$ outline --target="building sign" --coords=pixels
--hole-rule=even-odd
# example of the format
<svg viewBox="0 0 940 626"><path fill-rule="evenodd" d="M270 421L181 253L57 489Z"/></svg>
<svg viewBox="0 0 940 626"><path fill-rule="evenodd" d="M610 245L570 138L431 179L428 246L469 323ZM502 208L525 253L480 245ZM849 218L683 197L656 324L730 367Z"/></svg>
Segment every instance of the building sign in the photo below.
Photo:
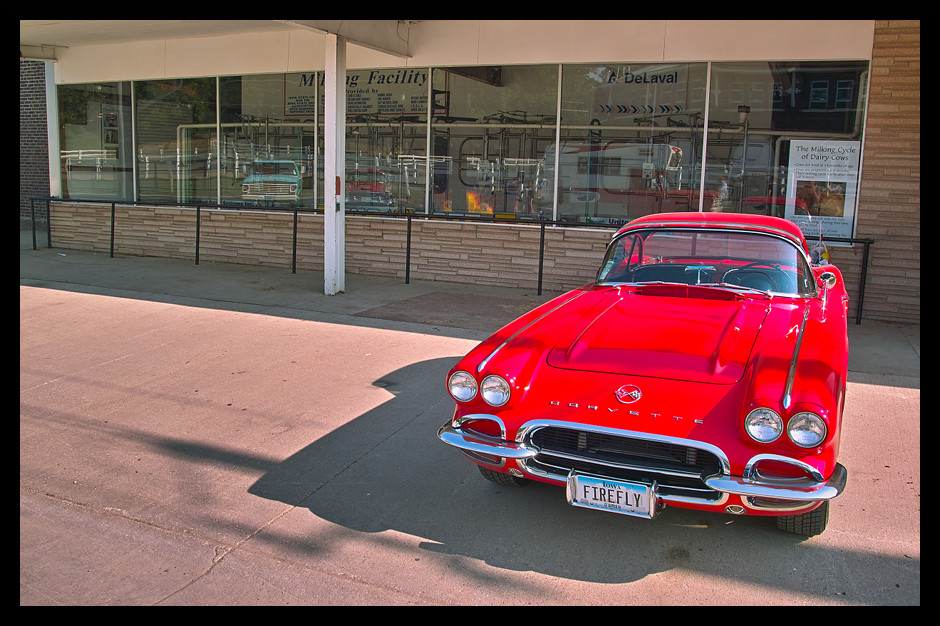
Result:
<svg viewBox="0 0 940 626"><path fill-rule="evenodd" d="M346 74L347 114L390 116L413 115L427 115L427 91L428 69L397 68L386 70L351 70ZM284 117L312 117L316 115L315 80L319 80L321 111L325 99L324 88L325 73L303 73L285 74Z"/></svg>
<svg viewBox="0 0 940 626"><path fill-rule="evenodd" d="M807 238L828 237L851 238L855 214L861 149L858 141L810 140L791 140L787 184L786 218L798 225Z"/></svg>

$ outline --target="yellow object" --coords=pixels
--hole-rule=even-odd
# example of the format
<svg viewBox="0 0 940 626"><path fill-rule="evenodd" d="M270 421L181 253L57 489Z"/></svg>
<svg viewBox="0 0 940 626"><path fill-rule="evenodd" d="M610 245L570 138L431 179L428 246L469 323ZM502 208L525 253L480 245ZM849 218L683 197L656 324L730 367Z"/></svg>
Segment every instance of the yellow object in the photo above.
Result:
<svg viewBox="0 0 940 626"><path fill-rule="evenodd" d="M468 191L466 194L468 210L471 213L481 213L492 214L494 209L490 205L481 202L480 193Z"/></svg>

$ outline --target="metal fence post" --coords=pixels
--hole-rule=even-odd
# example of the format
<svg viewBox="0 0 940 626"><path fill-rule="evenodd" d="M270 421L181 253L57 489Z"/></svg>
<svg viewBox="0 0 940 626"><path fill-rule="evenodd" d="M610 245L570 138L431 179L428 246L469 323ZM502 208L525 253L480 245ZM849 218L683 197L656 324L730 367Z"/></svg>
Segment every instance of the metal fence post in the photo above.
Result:
<svg viewBox="0 0 940 626"><path fill-rule="evenodd" d="M545 227L545 220L543 219L540 224L539 260L538 267L538 286L537 295L542 296L543 271L544 249Z"/></svg>
<svg viewBox="0 0 940 626"><path fill-rule="evenodd" d="M198 204L196 207L196 222L195 245L195 264L198 265L199 263L200 234L201 208Z"/></svg>
<svg viewBox="0 0 940 626"><path fill-rule="evenodd" d="M406 254L405 269L405 284L410 284L410 261L411 247L412 225L412 215L408 213L407 218Z"/></svg>
<svg viewBox="0 0 940 626"><path fill-rule="evenodd" d="M293 222L292 245L292 274L296 274L297 243L298 219L298 208L295 206L293 210Z"/></svg>
<svg viewBox="0 0 940 626"><path fill-rule="evenodd" d="M115 226L115 214L116 202L111 202L111 217L110 240L110 258L114 257Z"/></svg>

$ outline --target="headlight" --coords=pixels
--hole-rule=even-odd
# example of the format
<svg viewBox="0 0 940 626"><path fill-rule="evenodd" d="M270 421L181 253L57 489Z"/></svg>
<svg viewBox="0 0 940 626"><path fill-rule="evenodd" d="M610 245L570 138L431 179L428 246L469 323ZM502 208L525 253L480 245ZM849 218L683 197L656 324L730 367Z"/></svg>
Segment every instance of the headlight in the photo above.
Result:
<svg viewBox="0 0 940 626"><path fill-rule="evenodd" d="M476 396L477 390L477 383L473 376L467 372L463 371L457 371L451 375L448 381L448 388L450 393L456 400L464 402L471 400Z"/></svg>
<svg viewBox="0 0 940 626"><path fill-rule="evenodd" d="M762 407L752 410L745 419L745 429L749 435L755 440L762 443L769 443L774 441L779 437L783 430L783 420L776 412L770 409Z"/></svg>
<svg viewBox="0 0 940 626"><path fill-rule="evenodd" d="M510 397L510 387L507 381L501 377L496 375L490 375L483 379L480 388L483 399L489 404L497 407L506 404Z"/></svg>
<svg viewBox="0 0 940 626"><path fill-rule="evenodd" d="M800 412L791 417L787 425L787 433L792 442L800 447L809 448L817 446L826 438L827 432L827 427L825 422L822 418L815 414L810 412Z"/></svg>

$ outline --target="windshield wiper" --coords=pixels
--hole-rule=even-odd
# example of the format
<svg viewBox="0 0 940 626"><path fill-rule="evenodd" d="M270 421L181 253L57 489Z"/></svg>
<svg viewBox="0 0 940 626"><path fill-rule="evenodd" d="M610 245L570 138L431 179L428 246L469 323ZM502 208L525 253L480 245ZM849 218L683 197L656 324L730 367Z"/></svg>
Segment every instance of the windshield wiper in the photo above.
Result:
<svg viewBox="0 0 940 626"><path fill-rule="evenodd" d="M729 290L744 292L758 294L771 298L774 296L771 292L750 287L731 283L721 282L723 283L703 283L695 286L731 289Z"/></svg>

